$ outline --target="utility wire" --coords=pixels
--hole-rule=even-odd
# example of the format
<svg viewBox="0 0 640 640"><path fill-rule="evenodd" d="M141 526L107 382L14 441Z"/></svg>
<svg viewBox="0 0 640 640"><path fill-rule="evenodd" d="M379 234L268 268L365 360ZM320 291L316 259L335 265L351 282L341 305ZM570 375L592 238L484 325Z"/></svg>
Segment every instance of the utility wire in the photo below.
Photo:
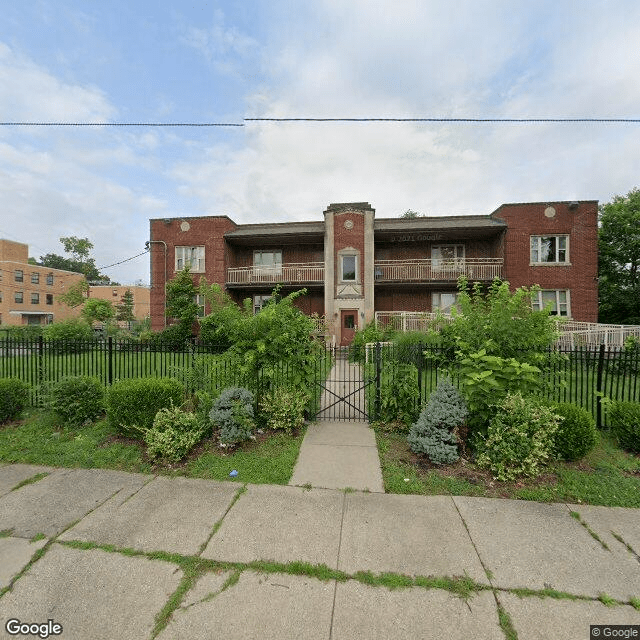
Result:
<svg viewBox="0 0 640 640"><path fill-rule="evenodd" d="M214 123L210 122L198 123L185 122L177 123L141 122L108 122L102 123L80 122L0 122L0 126L25 126L72 127L243 127L245 123Z"/></svg>
<svg viewBox="0 0 640 640"><path fill-rule="evenodd" d="M97 268L98 271L119 265L132 260L148 253L150 253L148 249L141 253L129 258L120 261L109 265L98 267Z"/></svg>

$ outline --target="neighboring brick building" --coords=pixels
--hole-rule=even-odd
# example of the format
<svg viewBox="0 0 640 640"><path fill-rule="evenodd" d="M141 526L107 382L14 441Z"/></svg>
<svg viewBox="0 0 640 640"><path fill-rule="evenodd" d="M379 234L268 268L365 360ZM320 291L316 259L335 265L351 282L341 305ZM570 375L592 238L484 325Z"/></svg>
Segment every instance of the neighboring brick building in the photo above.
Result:
<svg viewBox="0 0 640 640"><path fill-rule="evenodd" d="M28 263L28 245L0 238L0 324L8 325L43 324L78 317L80 310L70 308L59 301L59 295L68 292L70 287L84 279L83 274L45 267Z"/></svg>
<svg viewBox="0 0 640 640"><path fill-rule="evenodd" d="M150 291L148 287L140 286L106 285L91 285L89 288L88 297L91 298L106 300L112 303L114 308L121 303L124 295L129 289L132 292L134 305L133 312L135 319L140 321L150 317Z"/></svg>
<svg viewBox="0 0 640 640"><path fill-rule="evenodd" d="M165 324L165 284L188 263L196 283L204 276L209 283L220 283L238 303L250 296L257 311L278 282L284 293L305 287L308 295L298 299L298 306L307 314L315 313L325 317L332 336L339 342L348 344L355 330L373 319L375 311L417 311L448 310L455 302L457 278L464 273L472 281L491 282L496 276L509 281L512 289L537 284L543 289L535 306L552 304L553 312L576 320L597 321L597 201L504 204L490 215L377 219L369 203L332 203L324 212L324 221L238 225L226 216L154 219L150 221L152 329L161 329Z"/></svg>

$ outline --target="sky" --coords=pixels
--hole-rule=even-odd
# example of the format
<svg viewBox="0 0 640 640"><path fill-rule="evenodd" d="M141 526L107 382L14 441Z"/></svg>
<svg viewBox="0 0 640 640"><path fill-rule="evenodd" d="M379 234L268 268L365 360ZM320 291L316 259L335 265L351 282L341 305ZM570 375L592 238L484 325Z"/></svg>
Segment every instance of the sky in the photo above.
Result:
<svg viewBox="0 0 640 640"><path fill-rule="evenodd" d="M408 209L430 216L492 213L501 203L596 199L603 203L640 185L640 123L559 123L255 122L253 118L640 118L640 3L635 0L327 0L210 1L82 0L0 0L0 122L159 123L230 123L244 127L0 126L0 237L29 244L31 257L63 252L60 236L89 237L98 268L121 262L102 271L121 284L149 283L149 254L122 262L145 251L151 218L227 215L237 223L323 220L322 213L332 202L370 202L379 218L397 217Z"/></svg>

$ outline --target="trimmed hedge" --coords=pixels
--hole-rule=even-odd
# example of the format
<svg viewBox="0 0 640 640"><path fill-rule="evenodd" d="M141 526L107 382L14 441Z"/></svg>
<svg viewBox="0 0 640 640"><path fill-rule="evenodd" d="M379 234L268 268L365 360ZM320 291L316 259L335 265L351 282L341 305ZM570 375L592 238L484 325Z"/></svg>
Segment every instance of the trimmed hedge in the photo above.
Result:
<svg viewBox="0 0 640 640"><path fill-rule="evenodd" d="M596 443L598 438L595 422L591 414L583 408L569 403L552 403L550 407L554 413L562 418L554 435L554 447L556 455L559 459L570 461L581 459L592 450Z"/></svg>
<svg viewBox="0 0 640 640"><path fill-rule="evenodd" d="M619 444L622 448L635 453L640 453L640 403L632 402L623 402L613 401L609 403L607 408L610 426L613 433Z"/></svg>
<svg viewBox="0 0 640 640"><path fill-rule="evenodd" d="M28 384L17 378L2 378L0 381L0 424L17 419L20 415L25 407L29 404L29 394L30 388Z"/></svg>
<svg viewBox="0 0 640 640"><path fill-rule="evenodd" d="M160 409L181 405L185 399L185 388L178 380L167 378L150 378L129 379L117 381L108 389L106 398L107 416L110 425L120 434L132 437L139 437L152 427L156 415Z"/></svg>
<svg viewBox="0 0 640 640"><path fill-rule="evenodd" d="M61 379L51 384L48 393L48 407L59 416L70 426L75 427L80 426L86 422L95 420L103 413L105 408L104 404L105 392L103 385L97 378L85 376L69 376Z"/></svg>

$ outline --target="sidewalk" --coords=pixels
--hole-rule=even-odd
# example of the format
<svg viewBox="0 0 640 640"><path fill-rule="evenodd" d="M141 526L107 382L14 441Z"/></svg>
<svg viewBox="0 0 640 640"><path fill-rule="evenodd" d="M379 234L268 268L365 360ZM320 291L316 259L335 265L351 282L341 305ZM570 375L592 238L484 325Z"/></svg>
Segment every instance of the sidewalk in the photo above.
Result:
<svg viewBox="0 0 640 640"><path fill-rule="evenodd" d="M103 470L57 469L20 465L0 466L0 589L12 585L0 598L0 638L16 638L5 630L6 621L14 617L24 623L62 624L62 638L151 639L156 621L165 617L159 640L190 638L330 639L371 638L504 638L510 624L520 640L532 638L588 639L590 624L640 624L640 611L625 603L607 607L597 599L603 595L623 603L640 596L640 510L445 496L424 497L160 477ZM41 472L48 474L15 490L17 485ZM540 597L552 589L572 598ZM465 586L474 586L466 600L458 596ZM415 585L390 590L387 585Z"/></svg>

